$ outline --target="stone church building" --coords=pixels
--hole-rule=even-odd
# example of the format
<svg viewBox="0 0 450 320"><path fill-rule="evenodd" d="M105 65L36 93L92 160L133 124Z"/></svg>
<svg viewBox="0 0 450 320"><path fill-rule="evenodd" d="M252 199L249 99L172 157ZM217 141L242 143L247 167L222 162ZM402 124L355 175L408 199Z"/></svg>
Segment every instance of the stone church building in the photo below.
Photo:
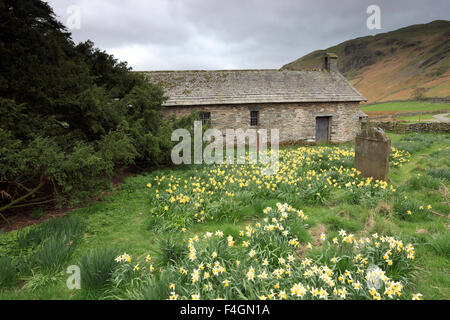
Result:
<svg viewBox="0 0 450 320"><path fill-rule="evenodd" d="M361 128L361 114L359 110L359 103L367 100L337 71L337 55L327 54L324 58L323 69L298 71L280 70L228 70L206 71L156 71L144 72L149 81L161 84L168 98L164 106L164 114L180 116L188 114L194 109L198 111L203 123L209 122L214 127L220 130L240 128L244 130L251 128L279 129L279 142L343 142L353 140Z"/></svg>

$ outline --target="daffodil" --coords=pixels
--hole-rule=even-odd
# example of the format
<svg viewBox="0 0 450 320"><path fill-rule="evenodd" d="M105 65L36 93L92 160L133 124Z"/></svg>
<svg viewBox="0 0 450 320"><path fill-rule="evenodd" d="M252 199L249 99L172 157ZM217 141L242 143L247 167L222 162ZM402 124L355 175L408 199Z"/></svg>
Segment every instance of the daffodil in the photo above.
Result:
<svg viewBox="0 0 450 320"><path fill-rule="evenodd" d="M418 293L416 293L412 295L412 300L423 300L422 298L422 294Z"/></svg>

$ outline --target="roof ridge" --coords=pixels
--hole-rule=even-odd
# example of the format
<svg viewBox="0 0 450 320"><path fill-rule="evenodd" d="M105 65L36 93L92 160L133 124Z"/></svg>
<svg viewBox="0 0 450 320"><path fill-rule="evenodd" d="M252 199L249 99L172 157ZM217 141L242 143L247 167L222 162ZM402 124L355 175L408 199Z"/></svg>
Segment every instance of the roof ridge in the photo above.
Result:
<svg viewBox="0 0 450 320"><path fill-rule="evenodd" d="M185 70L154 70L134 71L137 72L184 72L216 72L235 71L278 71L278 69L217 69L213 70L195 69L189 69Z"/></svg>

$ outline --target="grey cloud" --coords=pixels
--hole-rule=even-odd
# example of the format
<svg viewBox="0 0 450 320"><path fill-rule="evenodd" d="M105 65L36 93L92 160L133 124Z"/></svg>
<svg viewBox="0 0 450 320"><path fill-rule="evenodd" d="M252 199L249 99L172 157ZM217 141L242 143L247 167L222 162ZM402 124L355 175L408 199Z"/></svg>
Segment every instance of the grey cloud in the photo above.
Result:
<svg viewBox="0 0 450 320"><path fill-rule="evenodd" d="M75 41L93 40L96 46L113 54L121 60L127 61L136 70L252 68L276 68L312 51L325 48L352 38L389 31L413 24L424 23L439 19L448 19L450 2L445 0L399 0L395 1L351 0L329 1L321 0L307 1L285 0L229 0L225 1L203 0L153 0L149 1L129 0L53 0L49 2L62 22L66 22L68 15L66 11L69 5L78 5L81 9L81 30L71 30ZM381 7L381 30L368 30L366 26L366 8L373 3Z"/></svg>

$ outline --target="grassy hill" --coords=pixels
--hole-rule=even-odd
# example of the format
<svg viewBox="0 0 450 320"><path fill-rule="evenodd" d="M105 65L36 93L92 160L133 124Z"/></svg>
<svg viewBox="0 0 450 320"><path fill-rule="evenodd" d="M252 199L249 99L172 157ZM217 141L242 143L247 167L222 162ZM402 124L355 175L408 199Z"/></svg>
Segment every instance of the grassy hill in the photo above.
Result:
<svg viewBox="0 0 450 320"><path fill-rule="evenodd" d="M349 40L324 50L315 51L283 66L282 69L297 70L322 67L322 58L325 52L333 52L339 56L338 65L339 69L362 94L371 102L409 99L413 97L414 88L421 87L426 88L426 97L444 97L450 95L450 21L442 20L437 20L426 24L414 25L386 33Z"/></svg>

